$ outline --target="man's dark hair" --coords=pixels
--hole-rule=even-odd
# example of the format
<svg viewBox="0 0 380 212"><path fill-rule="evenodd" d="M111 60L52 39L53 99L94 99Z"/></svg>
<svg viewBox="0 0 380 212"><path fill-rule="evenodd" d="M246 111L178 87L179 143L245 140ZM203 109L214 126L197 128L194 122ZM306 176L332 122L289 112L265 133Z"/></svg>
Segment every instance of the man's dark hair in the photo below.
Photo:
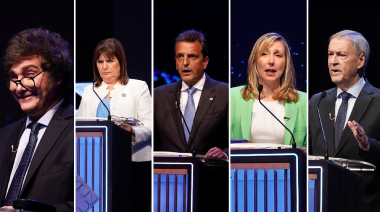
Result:
<svg viewBox="0 0 380 212"><path fill-rule="evenodd" d="M12 66L22 61L24 57L36 55L41 58L41 68L48 73L50 79L48 87L52 88L55 83L60 80L61 81L60 90L66 98L72 98L73 94L73 61L71 52L69 48L69 43L58 34L42 28L30 28L32 29L27 29L17 34L9 40L9 41L4 60L4 65L5 71L9 73Z"/></svg>
<svg viewBox="0 0 380 212"><path fill-rule="evenodd" d="M201 51L203 55L203 59L204 58L207 56L208 56L208 43L206 39L204 34L202 32L193 30L188 30L179 34L179 35L175 40L175 46L174 46L176 49L176 45L180 42L194 42L198 41L200 43L201 47Z"/></svg>

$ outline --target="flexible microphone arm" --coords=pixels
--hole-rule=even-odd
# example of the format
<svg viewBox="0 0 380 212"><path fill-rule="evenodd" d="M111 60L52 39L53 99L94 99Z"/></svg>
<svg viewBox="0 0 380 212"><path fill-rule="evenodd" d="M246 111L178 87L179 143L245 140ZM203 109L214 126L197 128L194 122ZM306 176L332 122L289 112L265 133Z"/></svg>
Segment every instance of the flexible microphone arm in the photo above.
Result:
<svg viewBox="0 0 380 212"><path fill-rule="evenodd" d="M192 156L195 157L196 155L195 142L193 136L191 134L186 122L184 117L180 108L180 97L179 99L180 94L180 90L178 87L177 92L177 96L176 107L179 109L180 113L185 125L193 144L193 149Z"/></svg>
<svg viewBox="0 0 380 212"><path fill-rule="evenodd" d="M320 126L322 130L322 133L325 145L325 160L328 160L328 148L326 139L322 123L320 114L319 107L320 104L322 99L325 98L326 94L326 93L324 90L321 94L321 96L317 105L317 110L319 121Z"/></svg>
<svg viewBox="0 0 380 212"><path fill-rule="evenodd" d="M95 85L97 79L95 77L93 80L93 87L92 85L93 91L96 95L107 110L108 112L108 121L111 121L111 115L109 110L102 100L98 95L94 89L94 85Z"/></svg>
<svg viewBox="0 0 380 212"><path fill-rule="evenodd" d="M282 127L283 125L287 131L291 134L292 138L292 148L296 148L296 144L293 133L288 129L289 128L285 126L273 113L262 103L260 99L260 95L263 89L263 86L261 85L258 86L259 96L259 103L274 117L275 117L278 122L281 123Z"/></svg>

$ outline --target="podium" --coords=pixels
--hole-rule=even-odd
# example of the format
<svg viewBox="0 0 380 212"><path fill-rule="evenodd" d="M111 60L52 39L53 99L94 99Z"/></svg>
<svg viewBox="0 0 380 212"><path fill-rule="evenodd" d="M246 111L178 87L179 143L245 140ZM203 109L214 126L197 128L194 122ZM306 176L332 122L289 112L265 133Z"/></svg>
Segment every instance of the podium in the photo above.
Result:
<svg viewBox="0 0 380 212"><path fill-rule="evenodd" d="M284 148L279 146L278 148L274 148L262 149L253 147L243 148L237 148L231 147L231 211L275 211L286 211L299 212L306 211L306 155L299 149Z"/></svg>
<svg viewBox="0 0 380 212"><path fill-rule="evenodd" d="M166 211L191 212L214 211L228 211L228 162L209 159L205 160L200 157L154 157L154 212Z"/></svg>
<svg viewBox="0 0 380 212"><path fill-rule="evenodd" d="M326 212L330 211L339 212L352 212L363 211L363 177L359 174L354 171L372 171L376 169L373 165L366 162L336 158L328 158L331 160L323 160L323 156L316 159L316 156L309 156L309 212Z"/></svg>
<svg viewBox="0 0 380 212"><path fill-rule="evenodd" d="M83 210L86 206L101 212L124 211L132 203L133 199L131 192L131 185L132 181L130 172L131 168L131 135L125 130L110 121L80 121L76 120L76 152L75 157L77 164L76 174L82 179L84 183L83 187L78 188L78 182L76 193L77 197L76 202L79 196L86 200L88 205L84 202L81 206L77 201L77 209Z"/></svg>

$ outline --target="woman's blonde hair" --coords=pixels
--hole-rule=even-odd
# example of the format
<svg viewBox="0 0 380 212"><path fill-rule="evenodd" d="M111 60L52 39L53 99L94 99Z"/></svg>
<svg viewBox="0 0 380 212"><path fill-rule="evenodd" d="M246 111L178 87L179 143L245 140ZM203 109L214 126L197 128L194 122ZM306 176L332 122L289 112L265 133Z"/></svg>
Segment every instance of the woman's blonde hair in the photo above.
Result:
<svg viewBox="0 0 380 212"><path fill-rule="evenodd" d="M278 41L282 43L285 49L285 56L286 60L285 69L280 79L280 88L275 91L272 98L279 101L298 102L298 94L295 88L295 73L292 60L290 53L289 47L284 37L276 33L267 33L260 37L256 42L253 48L249 58L248 65L248 82L246 86L242 89L242 97L246 100L256 97L258 97L259 75L257 69L257 61L265 50L269 47L276 41ZM265 97L262 93L260 97Z"/></svg>

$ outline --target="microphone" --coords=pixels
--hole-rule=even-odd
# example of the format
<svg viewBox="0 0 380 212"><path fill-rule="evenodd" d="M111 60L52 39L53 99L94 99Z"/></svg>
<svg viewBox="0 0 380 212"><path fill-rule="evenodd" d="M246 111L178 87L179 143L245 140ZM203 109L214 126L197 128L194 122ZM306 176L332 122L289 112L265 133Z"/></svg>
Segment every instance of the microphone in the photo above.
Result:
<svg viewBox="0 0 380 212"><path fill-rule="evenodd" d="M326 139L324 131L323 126L321 119L319 108L319 106L321 102L321 101L324 97L325 99L326 93L324 90L321 94L319 101L317 105L317 110L319 122L320 126L322 130L322 133L325 145L325 160L328 160L328 148Z"/></svg>
<svg viewBox="0 0 380 212"><path fill-rule="evenodd" d="M263 87L261 84L258 86L259 96L259 102L273 117L283 126L284 126L287 131L291 134L292 138L292 148L296 148L296 144L293 133L288 129L289 128L285 126L273 113L262 103L260 99L260 95L263 89Z"/></svg>
<svg viewBox="0 0 380 212"><path fill-rule="evenodd" d="M176 107L179 109L180 113L185 125L193 144L193 149L192 156L195 157L196 155L195 142L193 136L192 136L190 131L188 127L185 119L180 108L180 87L179 89L178 87L177 92Z"/></svg>
<svg viewBox="0 0 380 212"><path fill-rule="evenodd" d="M98 95L94 89L94 85L95 85L97 79L95 77L93 80L93 87L92 85L93 91L96 95L107 110L108 112L108 121L111 121L111 115L109 110L102 100Z"/></svg>

